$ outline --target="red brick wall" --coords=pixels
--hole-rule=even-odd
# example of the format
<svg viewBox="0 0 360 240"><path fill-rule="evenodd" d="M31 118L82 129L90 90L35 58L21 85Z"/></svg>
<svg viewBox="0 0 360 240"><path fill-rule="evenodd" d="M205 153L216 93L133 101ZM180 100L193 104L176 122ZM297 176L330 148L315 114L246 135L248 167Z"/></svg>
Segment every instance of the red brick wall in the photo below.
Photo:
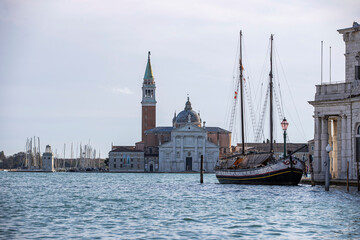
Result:
<svg viewBox="0 0 360 240"><path fill-rule="evenodd" d="M145 136L144 131L151 129L156 127L156 106L142 106L142 142L146 141L145 140Z"/></svg>

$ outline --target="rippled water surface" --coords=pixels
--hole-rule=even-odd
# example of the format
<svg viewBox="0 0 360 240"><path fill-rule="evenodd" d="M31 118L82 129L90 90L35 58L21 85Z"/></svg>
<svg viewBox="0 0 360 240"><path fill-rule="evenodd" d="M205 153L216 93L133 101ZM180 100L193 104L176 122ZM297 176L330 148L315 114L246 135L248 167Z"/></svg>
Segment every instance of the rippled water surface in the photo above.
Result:
<svg viewBox="0 0 360 240"><path fill-rule="evenodd" d="M199 174L140 174L118 173L22 173L0 172L0 238L7 239L15 238L20 239L56 238L61 239L77 238L152 239L229 239L239 238L294 239L314 238L323 239L360 239L360 194L353 187L348 194L343 187L331 187L330 192L325 192L322 186L312 187L305 184L293 187L275 186L220 185L213 174L204 175L204 184L199 184Z"/></svg>

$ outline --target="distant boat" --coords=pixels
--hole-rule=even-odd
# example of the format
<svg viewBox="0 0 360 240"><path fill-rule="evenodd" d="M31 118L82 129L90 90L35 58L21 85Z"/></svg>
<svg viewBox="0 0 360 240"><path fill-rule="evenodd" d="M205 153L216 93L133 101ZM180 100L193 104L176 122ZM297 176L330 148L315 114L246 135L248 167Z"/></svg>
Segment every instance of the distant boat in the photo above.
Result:
<svg viewBox="0 0 360 240"><path fill-rule="evenodd" d="M299 159L291 156L305 147L306 145L289 154L285 155L281 158L277 159L274 158L273 145L273 95L272 53L272 47L273 35L271 35L270 66L269 82L270 92L270 141L269 143L270 151L266 153L249 152L245 154L244 129L243 93L243 77L242 54L242 47L241 43L242 39L242 32L240 32L240 57L239 61L240 75L240 92L242 136L242 153L221 159L220 159L215 169L216 176L220 184L247 184L270 185L296 185L300 182L303 172L304 163Z"/></svg>

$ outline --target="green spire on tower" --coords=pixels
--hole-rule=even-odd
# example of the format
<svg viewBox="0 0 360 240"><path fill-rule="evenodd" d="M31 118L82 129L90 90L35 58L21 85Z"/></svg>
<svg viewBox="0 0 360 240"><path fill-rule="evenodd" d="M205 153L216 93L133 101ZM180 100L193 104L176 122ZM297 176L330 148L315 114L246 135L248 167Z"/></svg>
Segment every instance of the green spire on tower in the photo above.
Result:
<svg viewBox="0 0 360 240"><path fill-rule="evenodd" d="M144 76L144 79L154 79L151 66L150 59L150 50L148 53L148 59L146 69Z"/></svg>

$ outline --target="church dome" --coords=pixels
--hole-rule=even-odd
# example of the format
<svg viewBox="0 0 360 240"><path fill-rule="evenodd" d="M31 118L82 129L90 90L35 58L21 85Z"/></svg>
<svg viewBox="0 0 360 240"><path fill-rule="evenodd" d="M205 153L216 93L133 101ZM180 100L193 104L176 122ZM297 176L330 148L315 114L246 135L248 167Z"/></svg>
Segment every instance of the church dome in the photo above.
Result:
<svg viewBox="0 0 360 240"><path fill-rule="evenodd" d="M184 110L179 113L176 117L175 122L176 127L178 127L184 125L189 122L200 127L201 125L201 120L199 114L192 110L191 103L189 100L189 96L188 99L185 105L185 106Z"/></svg>

